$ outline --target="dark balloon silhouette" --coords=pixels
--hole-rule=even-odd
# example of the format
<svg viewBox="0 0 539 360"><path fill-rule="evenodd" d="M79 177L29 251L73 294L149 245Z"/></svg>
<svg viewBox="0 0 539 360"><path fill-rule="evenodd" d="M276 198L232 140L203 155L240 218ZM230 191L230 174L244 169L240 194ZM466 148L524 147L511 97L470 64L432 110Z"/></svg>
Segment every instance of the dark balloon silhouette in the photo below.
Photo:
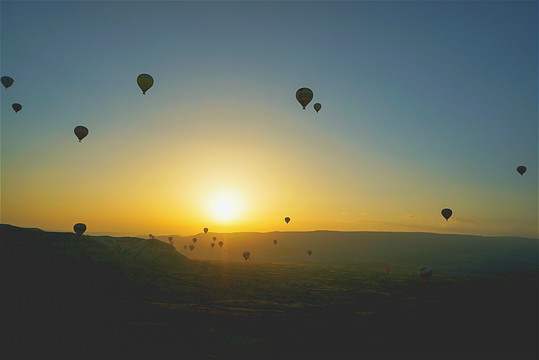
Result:
<svg viewBox="0 0 539 360"><path fill-rule="evenodd" d="M83 126L77 126L76 128L75 126L74 132L75 134L79 140L79 142L87 136L89 132L87 128Z"/></svg>
<svg viewBox="0 0 539 360"><path fill-rule="evenodd" d="M215 247L215 243L212 243L210 244L213 249Z"/></svg>
<svg viewBox="0 0 539 360"><path fill-rule="evenodd" d="M12 106L13 110L17 113L22 109L22 105L18 103L16 103L12 104Z"/></svg>
<svg viewBox="0 0 539 360"><path fill-rule="evenodd" d="M192 240L194 244L195 243L197 242L197 238L193 238Z"/></svg>
<svg viewBox="0 0 539 360"><path fill-rule="evenodd" d="M528 169L524 166L519 166L516 168L517 172L522 176L526 171Z"/></svg>
<svg viewBox="0 0 539 360"><path fill-rule="evenodd" d="M313 107L314 107L315 111L318 113L320 110L322 106L320 103L315 103Z"/></svg>
<svg viewBox="0 0 539 360"><path fill-rule="evenodd" d="M297 90L296 94L296 98L303 108L304 110L306 107L311 101L313 97L313 93L311 89L307 88L301 88Z"/></svg>
<svg viewBox="0 0 539 360"><path fill-rule="evenodd" d="M86 231L86 225L82 223L76 223L73 228L75 233L80 236Z"/></svg>
<svg viewBox="0 0 539 360"><path fill-rule="evenodd" d="M137 78L137 83L144 95L153 85L154 83L153 77L148 74L140 74Z"/></svg>
<svg viewBox="0 0 539 360"><path fill-rule="evenodd" d="M184 250L188 249L187 248L187 245L184 245Z"/></svg>
<svg viewBox="0 0 539 360"><path fill-rule="evenodd" d="M10 87L14 84L14 79L8 76L2 76L1 78L1 82L4 86L6 89Z"/></svg>
<svg viewBox="0 0 539 360"><path fill-rule="evenodd" d="M418 272L420 279L426 281L432 276L432 269L428 267L421 267Z"/></svg>
<svg viewBox="0 0 539 360"><path fill-rule="evenodd" d="M207 233L209 229L207 228L202 229L204 230L204 233Z"/></svg>
<svg viewBox="0 0 539 360"><path fill-rule="evenodd" d="M312 255L312 250L308 250L307 252L309 256Z"/></svg>
<svg viewBox="0 0 539 360"><path fill-rule="evenodd" d="M285 222L288 224L290 222L290 218L289 217L285 217Z"/></svg>
<svg viewBox="0 0 539 360"><path fill-rule="evenodd" d="M452 211L453 210L446 208L441 211L442 216L446 219L446 222L452 215Z"/></svg>
<svg viewBox="0 0 539 360"><path fill-rule="evenodd" d="M221 248L223 245L223 241L219 241L218 244Z"/></svg>
<svg viewBox="0 0 539 360"><path fill-rule="evenodd" d="M273 240L274 245L278 244L277 243L277 240Z"/></svg>
<svg viewBox="0 0 539 360"><path fill-rule="evenodd" d="M213 238L214 243L217 239L216 237L213 237Z"/></svg>
<svg viewBox="0 0 539 360"><path fill-rule="evenodd" d="M250 252L246 251L244 251L242 255L243 257L246 261L248 260L250 256Z"/></svg>
<svg viewBox="0 0 539 360"><path fill-rule="evenodd" d="M194 245L191 244L189 247L189 248L192 252L195 247L194 246Z"/></svg>

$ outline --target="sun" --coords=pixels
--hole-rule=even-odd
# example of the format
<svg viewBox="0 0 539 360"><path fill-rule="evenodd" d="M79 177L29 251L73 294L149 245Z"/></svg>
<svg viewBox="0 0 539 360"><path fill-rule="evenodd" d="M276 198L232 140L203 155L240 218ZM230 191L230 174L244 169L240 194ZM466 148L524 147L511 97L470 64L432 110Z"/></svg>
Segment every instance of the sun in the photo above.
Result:
<svg viewBox="0 0 539 360"><path fill-rule="evenodd" d="M222 222L229 222L238 218L240 214L241 210L241 206L240 195L234 190L227 189L217 191L210 196L209 201L209 209L212 217L216 220Z"/></svg>

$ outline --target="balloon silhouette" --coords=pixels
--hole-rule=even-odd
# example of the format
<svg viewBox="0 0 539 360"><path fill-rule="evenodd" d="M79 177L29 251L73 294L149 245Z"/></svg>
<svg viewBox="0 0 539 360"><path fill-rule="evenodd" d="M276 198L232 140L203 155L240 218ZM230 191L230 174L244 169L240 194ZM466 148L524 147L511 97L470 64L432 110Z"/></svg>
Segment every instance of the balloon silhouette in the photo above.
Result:
<svg viewBox="0 0 539 360"><path fill-rule="evenodd" d="M312 250L308 250L307 252L310 257L312 254Z"/></svg>
<svg viewBox="0 0 539 360"><path fill-rule="evenodd" d="M290 222L290 218L289 217L285 217L285 222L288 224Z"/></svg>
<svg viewBox="0 0 539 360"><path fill-rule="evenodd" d="M452 211L453 210L446 208L441 211L442 216L446 219L446 222L452 215Z"/></svg>
<svg viewBox="0 0 539 360"><path fill-rule="evenodd" d="M296 94L296 98L297 100L303 108L304 110L306 107L311 101L313 97L313 93L311 89L307 88L301 88L297 90Z"/></svg>
<svg viewBox="0 0 539 360"><path fill-rule="evenodd" d="M526 171L528 169L524 166L519 166L516 168L517 172L522 176Z"/></svg>
<svg viewBox="0 0 539 360"><path fill-rule="evenodd" d="M76 223L73 228L75 233L80 236L86 231L86 225L82 223Z"/></svg>
<svg viewBox="0 0 539 360"><path fill-rule="evenodd" d="M322 106L320 103L315 103L314 106L315 111L318 113L320 110Z"/></svg>
<svg viewBox="0 0 539 360"><path fill-rule="evenodd" d="M22 109L22 105L18 103L16 103L12 104L12 106L13 110L17 113Z"/></svg>
<svg viewBox="0 0 539 360"><path fill-rule="evenodd" d="M278 244L277 243L277 240L273 240L274 245Z"/></svg>
<svg viewBox="0 0 539 360"><path fill-rule="evenodd" d="M14 80L11 77L7 76L2 76L1 78L1 82L4 86L6 89L10 87L14 84Z"/></svg>
<svg viewBox="0 0 539 360"><path fill-rule="evenodd" d="M193 238L192 240L194 244L195 243L197 242L197 238Z"/></svg>
<svg viewBox="0 0 539 360"><path fill-rule="evenodd" d="M89 132L87 128L83 126L77 126L76 128L75 126L74 132L75 134L79 140L79 142L87 136Z"/></svg>
<svg viewBox="0 0 539 360"><path fill-rule="evenodd" d="M137 78L137 83L144 95L153 85L154 83L153 77L148 74L140 74Z"/></svg>
<svg viewBox="0 0 539 360"><path fill-rule="evenodd" d="M208 232L208 228L205 228L203 229L205 234L206 233Z"/></svg>
<svg viewBox="0 0 539 360"><path fill-rule="evenodd" d="M242 255L245 260L247 261L250 256L250 252L246 251L244 251Z"/></svg>

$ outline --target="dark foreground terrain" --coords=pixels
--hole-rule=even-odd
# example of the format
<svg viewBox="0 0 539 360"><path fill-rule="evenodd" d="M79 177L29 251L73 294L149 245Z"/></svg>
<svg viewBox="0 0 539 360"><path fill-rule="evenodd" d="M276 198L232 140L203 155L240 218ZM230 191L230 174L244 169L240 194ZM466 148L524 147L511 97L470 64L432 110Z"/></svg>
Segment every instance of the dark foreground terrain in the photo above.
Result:
<svg viewBox="0 0 539 360"><path fill-rule="evenodd" d="M208 262L189 260L166 243L151 239L78 236L68 233L52 233L0 224L1 328L0 354L2 358L60 358L169 359L192 358L223 359L244 358L291 359L538 359L538 281L537 264L533 267L508 266L502 271L456 271L452 268L433 268L434 274L429 282L421 282L411 264L401 263L387 274L383 264L360 264L343 266L316 264L241 262L220 261Z"/></svg>

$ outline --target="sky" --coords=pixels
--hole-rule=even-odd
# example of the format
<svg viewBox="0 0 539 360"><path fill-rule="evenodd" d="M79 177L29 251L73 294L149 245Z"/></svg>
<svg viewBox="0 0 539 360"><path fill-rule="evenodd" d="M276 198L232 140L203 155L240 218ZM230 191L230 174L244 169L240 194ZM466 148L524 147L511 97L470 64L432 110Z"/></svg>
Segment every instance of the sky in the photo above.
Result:
<svg viewBox="0 0 539 360"><path fill-rule="evenodd" d="M89 234L196 234L206 227L215 232L336 230L405 231L538 237L538 5L537 1L327 2L246 1L202 2L157 1L61 2L2 1L0 5L1 74L13 77L15 85L1 89L1 223L59 231L72 231L73 223L85 222ZM304 111L294 97L301 87L313 89L314 99ZM135 81L141 72L153 76L155 84L144 96ZM79 143L72 130L80 124L89 128L89 135ZM446 222L439 211L451 207L454 215ZM523 177L514 170L520 164L529 168ZM10 106L20 102L24 108L16 115ZM317 102L323 104L319 114L311 107Z"/></svg>

